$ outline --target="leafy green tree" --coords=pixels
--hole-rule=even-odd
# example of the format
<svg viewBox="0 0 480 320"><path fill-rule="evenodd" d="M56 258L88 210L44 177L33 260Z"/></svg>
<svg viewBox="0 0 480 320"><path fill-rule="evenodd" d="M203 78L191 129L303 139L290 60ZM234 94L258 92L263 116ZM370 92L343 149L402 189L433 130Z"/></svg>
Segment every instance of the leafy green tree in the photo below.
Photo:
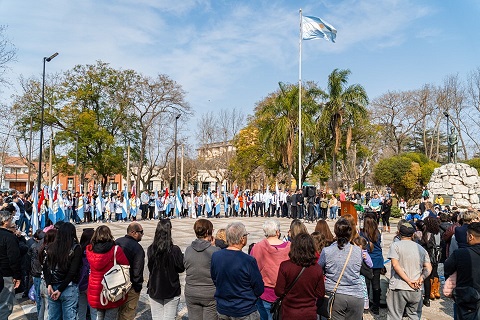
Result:
<svg viewBox="0 0 480 320"><path fill-rule="evenodd" d="M464 163L465 163L476 169L479 173L480 175L480 158L475 158L468 160L464 161Z"/></svg>
<svg viewBox="0 0 480 320"><path fill-rule="evenodd" d="M298 119L298 100L299 90L298 86L279 83L279 89L260 102L255 109L255 120L259 129L259 139L266 152L272 155L275 159L279 159L281 167L285 172L286 178L286 184L290 187L292 174L298 172L298 166L295 168L295 160L298 156L298 130L299 126ZM307 83L302 89L302 108L301 112L302 126L302 141L299 142L306 146L306 142L312 135L317 127L314 115L318 113L318 106L316 99L324 94L317 86L312 83ZM301 148L304 150L309 148Z"/></svg>
<svg viewBox="0 0 480 320"><path fill-rule="evenodd" d="M357 120L367 117L367 111L366 107L368 103L368 96L364 88L360 84L348 85L348 78L350 74L350 70L342 70L336 69L329 75L328 80L326 101L323 106L320 121L327 129L333 142L332 155L332 176L335 189L336 187L337 156L344 138L345 140L345 147L348 151L352 140L352 131Z"/></svg>
<svg viewBox="0 0 480 320"><path fill-rule="evenodd" d="M421 188L429 182L433 169L439 166L439 164L430 160L423 153L408 153L380 160L374 168L373 174L375 183L379 185L389 186L397 193L401 196L408 197L416 197L421 195Z"/></svg>

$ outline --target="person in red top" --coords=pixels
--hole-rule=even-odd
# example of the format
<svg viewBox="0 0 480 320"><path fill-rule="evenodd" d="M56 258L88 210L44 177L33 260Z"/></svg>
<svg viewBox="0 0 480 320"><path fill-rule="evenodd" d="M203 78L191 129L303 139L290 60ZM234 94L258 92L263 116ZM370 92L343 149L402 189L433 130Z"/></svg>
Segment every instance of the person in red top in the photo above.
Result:
<svg viewBox="0 0 480 320"><path fill-rule="evenodd" d="M304 271L292 288L287 293L283 300L282 307L282 319L292 319L313 320L317 320L317 312L316 301L325 295L325 290L323 270L317 263L316 251L313 239L308 233L300 233L292 239L289 255L290 259L281 263L275 287L275 294L280 297L284 294L287 288L291 285L302 269L302 267L306 267Z"/></svg>
<svg viewBox="0 0 480 320"><path fill-rule="evenodd" d="M127 297L116 302L108 302L106 306L103 306L100 301L100 296L102 289L102 281L104 274L112 268L114 264L114 257L115 243L110 228L103 225L98 227L95 231L91 241L91 244L87 246L86 251L87 259L90 265L90 272L87 293L89 305L97 310L97 320L116 320L118 316L118 308L125 302ZM116 259L117 264L126 265L130 264L121 247L117 246Z"/></svg>
<svg viewBox="0 0 480 320"><path fill-rule="evenodd" d="M257 307L260 314L261 320L267 320L272 318L270 311L272 303L277 299L274 290L276 284L280 263L289 259L288 254L290 250L290 242L285 242L280 239L281 235L280 230L280 222L275 219L267 219L263 225L263 230L266 238L254 245L250 253L256 260L264 283L264 292L257 301Z"/></svg>

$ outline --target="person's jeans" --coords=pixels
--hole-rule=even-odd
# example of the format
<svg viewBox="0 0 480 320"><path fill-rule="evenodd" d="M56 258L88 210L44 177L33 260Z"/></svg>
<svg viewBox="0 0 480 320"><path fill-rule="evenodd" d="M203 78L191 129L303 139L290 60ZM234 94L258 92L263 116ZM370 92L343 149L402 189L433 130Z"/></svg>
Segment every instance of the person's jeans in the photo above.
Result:
<svg viewBox="0 0 480 320"><path fill-rule="evenodd" d="M118 308L112 308L110 309L96 309L96 315L97 313L96 320L117 320L118 316Z"/></svg>
<svg viewBox="0 0 480 320"><path fill-rule="evenodd" d="M42 279L39 277L32 277L33 279L33 283L35 290L35 298L37 313L39 316L42 305L42 299L40 295L40 288Z"/></svg>
<svg viewBox="0 0 480 320"><path fill-rule="evenodd" d="M256 303L257 308L260 315L260 319L263 320L273 320L272 314L270 311L272 304L271 302L266 301L259 298Z"/></svg>
<svg viewBox="0 0 480 320"><path fill-rule="evenodd" d="M188 311L188 320L218 320L218 315L216 309L216 302L213 296L210 298L206 297L204 298L192 297L185 293L185 299Z"/></svg>
<svg viewBox="0 0 480 320"><path fill-rule="evenodd" d="M49 319L63 319L65 320L76 319L77 313L77 306L79 294L78 290L78 286L75 284L69 284L65 290L61 293L60 297L56 301L48 297L48 313ZM54 291L58 289L59 285L51 285Z"/></svg>
<svg viewBox="0 0 480 320"><path fill-rule="evenodd" d="M202 214L203 205L198 205L197 208L197 218L201 218Z"/></svg>
<svg viewBox="0 0 480 320"><path fill-rule="evenodd" d="M72 208L66 208L65 212L65 216L64 221L66 222L70 222L70 220L72 216Z"/></svg>
<svg viewBox="0 0 480 320"><path fill-rule="evenodd" d="M180 300L180 296L169 299L154 299L150 297L149 298L150 305L151 309L152 319L155 320L175 320L177 312L177 308Z"/></svg>
<svg viewBox="0 0 480 320"><path fill-rule="evenodd" d="M337 215L338 208L337 206L333 206L331 207L330 208L330 219L336 219Z"/></svg>
<svg viewBox="0 0 480 320"><path fill-rule="evenodd" d="M48 320L48 294L46 284L44 280L42 278L40 285L40 290L41 306L40 310L38 314L38 319L41 320Z"/></svg>
<svg viewBox="0 0 480 320"><path fill-rule="evenodd" d="M97 319L97 314L96 309L89 306L87 298L87 291L82 291L84 292L79 292L78 304L77 309L77 320L81 320L86 319L87 313L87 309L90 309L90 315L92 320Z"/></svg>
<svg viewBox="0 0 480 320"><path fill-rule="evenodd" d="M11 277L3 277L4 281L4 287L2 291L0 293L0 319L8 319L13 310L14 296L14 289L13 278Z"/></svg>

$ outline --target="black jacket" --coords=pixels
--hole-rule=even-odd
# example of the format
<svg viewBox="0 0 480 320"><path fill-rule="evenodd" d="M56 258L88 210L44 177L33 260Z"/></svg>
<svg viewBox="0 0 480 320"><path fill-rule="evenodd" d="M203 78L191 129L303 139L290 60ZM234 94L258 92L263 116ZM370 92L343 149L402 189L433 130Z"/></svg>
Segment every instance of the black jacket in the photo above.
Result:
<svg viewBox="0 0 480 320"><path fill-rule="evenodd" d="M42 265L39 259L39 250L41 249L43 242L43 240L39 241L40 242L35 241L35 243L29 248L28 255L30 259L31 267L31 273L33 277L35 277L40 278L42 273Z"/></svg>
<svg viewBox="0 0 480 320"><path fill-rule="evenodd" d="M58 289L61 293L66 289L70 282L78 283L80 271L82 264L82 249L80 245L74 244L69 254L69 260L68 265L66 269L62 269L58 266L51 268L49 267L48 254L47 255L47 260L43 267L43 271L45 279L46 285L52 285L56 284L59 285Z"/></svg>
<svg viewBox="0 0 480 320"><path fill-rule="evenodd" d="M178 246L174 245L169 252L164 252L160 258L154 257L152 246L147 249L148 265L149 273L150 271L149 280L147 285L148 289L147 292L152 299L170 299L177 296L180 296L181 292L181 288L179 278L179 273L186 271L183 262L184 258L183 254Z"/></svg>
<svg viewBox="0 0 480 320"><path fill-rule="evenodd" d="M19 243L16 236L10 231L4 228L0 228L0 270L3 277L12 277L15 279L21 279L21 257L20 252Z"/></svg>
<svg viewBox="0 0 480 320"><path fill-rule="evenodd" d="M480 266L480 243L466 248L460 248L452 252L444 264L444 269L445 273L450 275L457 271L457 278L456 287L472 287L480 292L480 274L478 271L478 266Z"/></svg>
<svg viewBox="0 0 480 320"><path fill-rule="evenodd" d="M116 244L121 247L128 260L130 264L130 281L131 279L133 289L137 292L141 291L144 280L143 276L145 260L145 253L143 248L135 239L128 235L125 236L116 240Z"/></svg>

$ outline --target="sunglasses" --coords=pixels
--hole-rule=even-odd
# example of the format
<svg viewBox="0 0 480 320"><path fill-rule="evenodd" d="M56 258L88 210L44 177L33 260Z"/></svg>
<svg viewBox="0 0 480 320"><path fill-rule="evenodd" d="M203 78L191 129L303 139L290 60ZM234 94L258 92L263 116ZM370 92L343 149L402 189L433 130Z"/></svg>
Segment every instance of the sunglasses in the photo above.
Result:
<svg viewBox="0 0 480 320"><path fill-rule="evenodd" d="M143 235L144 234L144 230L138 230L140 231L136 231L134 232L139 233Z"/></svg>

